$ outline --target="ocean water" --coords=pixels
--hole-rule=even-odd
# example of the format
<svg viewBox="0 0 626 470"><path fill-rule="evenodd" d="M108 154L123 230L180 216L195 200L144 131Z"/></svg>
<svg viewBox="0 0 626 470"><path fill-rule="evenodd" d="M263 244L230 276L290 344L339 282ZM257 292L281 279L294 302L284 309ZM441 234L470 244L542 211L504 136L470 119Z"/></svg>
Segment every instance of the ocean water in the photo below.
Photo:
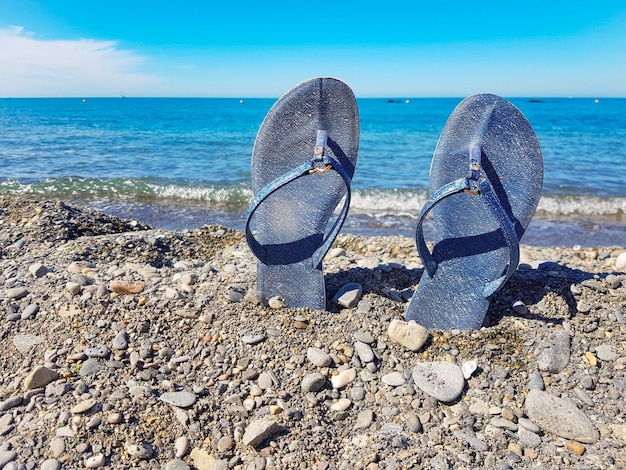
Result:
<svg viewBox="0 0 626 470"><path fill-rule="evenodd" d="M18 194L41 198L60 199L168 229L182 230L217 223L242 230L245 211L250 198L250 161L257 129L275 99L143 98L91 98L13 99L0 99L0 194ZM544 159L544 188L538 211L524 237L523 243L548 246L572 245L593 246L626 246L626 99L512 99L513 103L526 115L538 136ZM358 164L353 181L353 201L343 232L370 235L414 235L416 218L426 199L430 162L439 135L447 118L462 98L408 98L390 99L358 99L361 124L361 139Z"/></svg>

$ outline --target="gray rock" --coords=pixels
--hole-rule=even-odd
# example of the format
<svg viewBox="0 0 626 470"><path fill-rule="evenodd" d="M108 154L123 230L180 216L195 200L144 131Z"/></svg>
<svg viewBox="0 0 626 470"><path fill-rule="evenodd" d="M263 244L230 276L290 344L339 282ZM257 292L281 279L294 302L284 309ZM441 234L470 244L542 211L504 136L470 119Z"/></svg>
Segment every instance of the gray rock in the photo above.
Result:
<svg viewBox="0 0 626 470"><path fill-rule="evenodd" d="M41 463L40 468L42 470L59 470L61 467L61 463L57 460L53 458L49 458L51 459L47 459Z"/></svg>
<svg viewBox="0 0 626 470"><path fill-rule="evenodd" d="M325 367L329 366L332 362L331 356L324 351L318 348L310 347L307 350L307 359L314 365L318 367Z"/></svg>
<svg viewBox="0 0 626 470"><path fill-rule="evenodd" d="M79 373L80 376L89 376L94 375L105 369L105 365L94 358L91 358L82 363Z"/></svg>
<svg viewBox="0 0 626 470"><path fill-rule="evenodd" d="M391 340L414 352L420 350L426 341L428 337L427 329L413 321L405 322L398 319L391 320L388 330L388 335Z"/></svg>
<svg viewBox="0 0 626 470"><path fill-rule="evenodd" d="M356 307L358 303L361 299L363 294L363 289L361 285L356 283L349 283L340 288L340 289L332 300L345 308L352 308Z"/></svg>
<svg viewBox="0 0 626 470"><path fill-rule="evenodd" d="M266 340L268 336L261 334L257 334L259 335L243 335L241 338L242 342L249 345L255 345L260 343Z"/></svg>
<svg viewBox="0 0 626 470"><path fill-rule="evenodd" d="M468 443L474 449L481 452L485 452L489 450L489 447L487 443L480 439L475 436L471 435L466 432L460 431L454 432L454 436Z"/></svg>
<svg viewBox="0 0 626 470"><path fill-rule="evenodd" d="M6 294L9 299L19 300L29 294L29 292L27 288L23 287L14 287L16 288L11 288L7 290Z"/></svg>
<svg viewBox="0 0 626 470"><path fill-rule="evenodd" d="M166 470L188 470L190 469L189 465L182 460L178 459L174 459L166 463L165 467L163 468Z"/></svg>
<svg viewBox="0 0 626 470"><path fill-rule="evenodd" d="M620 356L615 351L612 345L606 343L598 346L595 351L598 358L603 361L612 361L618 358Z"/></svg>
<svg viewBox="0 0 626 470"><path fill-rule="evenodd" d="M269 438L281 431L281 426L274 420L270 418L262 418L251 422L246 428L242 440L242 444L257 448L256 447Z"/></svg>
<svg viewBox="0 0 626 470"><path fill-rule="evenodd" d="M175 406L181 408L187 408L192 406L197 400L197 396L193 393L185 391L181 391L177 392L168 392L164 393L160 396L160 400L170 405Z"/></svg>
<svg viewBox="0 0 626 470"><path fill-rule="evenodd" d="M386 374L381 378L382 382L393 387L397 387L405 383L404 375L397 371L395 371L390 373Z"/></svg>
<svg viewBox="0 0 626 470"><path fill-rule="evenodd" d="M0 412L6 411L22 404L23 400L23 397L19 396L13 396L1 402L0 403Z"/></svg>
<svg viewBox="0 0 626 470"><path fill-rule="evenodd" d="M40 278L46 275L50 270L44 265L40 263L35 263L31 265L28 267L30 273L34 276L38 278Z"/></svg>
<svg viewBox="0 0 626 470"><path fill-rule="evenodd" d="M108 356L110 350L106 346L102 345L94 345L96 346L87 347L83 350L86 356L92 358L103 358Z"/></svg>
<svg viewBox="0 0 626 470"><path fill-rule="evenodd" d="M17 456L16 452L15 452L11 450L0 450L0 468L4 468L8 463L13 461Z"/></svg>
<svg viewBox="0 0 626 470"><path fill-rule="evenodd" d="M373 421L374 417L374 412L370 409L361 410L357 416L357 419L353 429L356 430L361 430L368 429Z"/></svg>
<svg viewBox="0 0 626 470"><path fill-rule="evenodd" d="M13 344L19 352L23 354L27 354L30 349L35 346L43 342L43 338L32 334L18 334L13 337Z"/></svg>
<svg viewBox="0 0 626 470"><path fill-rule="evenodd" d="M301 387L304 392L316 392L320 390L325 386L326 380L325 376L319 373L312 373L304 376L301 383Z"/></svg>
<svg viewBox="0 0 626 470"><path fill-rule="evenodd" d="M542 350L541 351L538 358L538 366L540 370L546 371L552 373L559 373L566 367L570 359L570 336L568 332L564 330L558 330L550 336L547 347Z"/></svg>
<svg viewBox="0 0 626 470"><path fill-rule="evenodd" d="M412 375L415 383L419 388L429 395L438 400L446 403L451 402L459 398L463 391L465 383L462 371L457 365L446 362L424 362L416 365L413 369Z"/></svg>
<svg viewBox="0 0 626 470"><path fill-rule="evenodd" d="M128 343L129 339L127 334L125 330L122 330L117 334L113 340L112 344L112 348L118 350L126 350L128 347Z"/></svg>
<svg viewBox="0 0 626 470"><path fill-rule="evenodd" d="M147 460L151 458L154 453L154 449L150 445L146 443L141 443L137 444L128 444L124 446L129 456L132 458L140 460Z"/></svg>
<svg viewBox="0 0 626 470"><path fill-rule="evenodd" d="M374 361L374 354L371 347L367 344L360 341L355 341L354 346L360 360L364 362L370 362Z"/></svg>
<svg viewBox="0 0 626 470"><path fill-rule="evenodd" d="M35 303L31 303L33 304L30 304L23 310L21 314L21 318L22 320L26 320L32 317L38 313L39 309L39 305Z"/></svg>
<svg viewBox="0 0 626 470"><path fill-rule="evenodd" d="M536 390L531 390L528 394L525 403L527 410L528 417L537 425L545 431L567 439L572 439L584 443L593 443L599 440L599 433L592 422L582 411L578 409L573 401L555 396L547 392Z"/></svg>
<svg viewBox="0 0 626 470"><path fill-rule="evenodd" d="M539 446L541 443L541 437L535 432L529 430L523 427L519 426L517 433L519 442L525 447L532 448Z"/></svg>
<svg viewBox="0 0 626 470"><path fill-rule="evenodd" d="M545 384L542 376L539 371L535 371L529 374L528 383L528 390L545 390Z"/></svg>
<svg viewBox="0 0 626 470"><path fill-rule="evenodd" d="M24 389L29 390L44 387L58 378L58 373L44 366L38 366L27 376L24 382Z"/></svg>

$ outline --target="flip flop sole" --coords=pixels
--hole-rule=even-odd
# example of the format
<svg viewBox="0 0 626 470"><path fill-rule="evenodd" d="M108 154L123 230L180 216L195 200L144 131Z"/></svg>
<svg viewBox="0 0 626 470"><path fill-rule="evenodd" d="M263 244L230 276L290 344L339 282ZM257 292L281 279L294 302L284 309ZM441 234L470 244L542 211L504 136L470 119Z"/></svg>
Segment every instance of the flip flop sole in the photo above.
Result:
<svg viewBox="0 0 626 470"><path fill-rule="evenodd" d="M314 266L312 255L323 243L326 228L334 211L346 194L346 183L336 171L302 176L270 194L258 208L253 219L258 240L266 252L257 265L257 287L266 298L281 296L289 307L308 307L314 309L324 309L326 305L325 287L321 263ZM355 169L359 139L359 121L356 100L350 88L340 80L329 78L316 78L299 84L280 98L268 113L259 130L253 151L252 164L252 190L256 194L273 181L312 158L318 130L327 130L329 152L343 166L350 179Z"/></svg>
<svg viewBox="0 0 626 470"><path fill-rule="evenodd" d="M457 328L481 328L491 299L484 296L485 285L501 276L509 263L510 253L498 221L480 196L459 192L440 201L432 210L435 229L435 246L432 253L438 267L432 279L425 271L406 312L406 318L415 320L425 327L438 329ZM533 217L540 198L543 178L543 165L539 144L532 128L521 112L506 100L488 93L468 97L458 105L447 121L436 148L430 170L430 189L432 193L449 183L464 177L468 172L469 145L479 145L482 150L482 170L486 174L503 209L514 224L519 240Z"/></svg>

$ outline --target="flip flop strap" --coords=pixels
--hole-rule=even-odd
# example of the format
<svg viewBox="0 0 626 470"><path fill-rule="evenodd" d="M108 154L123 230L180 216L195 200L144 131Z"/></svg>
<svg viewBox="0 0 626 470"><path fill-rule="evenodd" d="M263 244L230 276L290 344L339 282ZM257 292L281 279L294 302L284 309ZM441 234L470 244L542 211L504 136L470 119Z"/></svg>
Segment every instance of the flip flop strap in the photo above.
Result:
<svg viewBox="0 0 626 470"><path fill-rule="evenodd" d="M517 268L519 261L519 241L514 224L504 209L494 190L492 185L487 177L477 178L480 171L475 169L476 165L472 165L476 153L470 148L470 174L466 177L461 178L445 185L433 193L422 209L417 225L416 234L416 243L419 254L424 264L426 271L431 278L435 275L438 265L429 250L424 239L423 230L423 222L430 211L442 200L454 194L465 192L478 196L489 208L491 212L498 222L509 251L509 262L505 274L495 280L486 282L482 294L486 298L494 294L513 274Z"/></svg>
<svg viewBox="0 0 626 470"><path fill-rule="evenodd" d="M315 155L312 160L309 160L287 172L269 183L256 194L251 201L247 211L246 224L246 239L254 255L260 259L264 258L266 251L262 244L258 242L252 233L250 226L252 217L260 205L274 192L301 177L323 173L331 169L337 172L341 177L346 186L346 197L342 208L331 229L328 233L324 241L311 257L313 266L318 266L332 245L342 226L347 216L351 198L351 178L343 166L335 159L330 156L323 154L327 136L326 131L318 131L315 149ZM317 166L320 162L324 168Z"/></svg>

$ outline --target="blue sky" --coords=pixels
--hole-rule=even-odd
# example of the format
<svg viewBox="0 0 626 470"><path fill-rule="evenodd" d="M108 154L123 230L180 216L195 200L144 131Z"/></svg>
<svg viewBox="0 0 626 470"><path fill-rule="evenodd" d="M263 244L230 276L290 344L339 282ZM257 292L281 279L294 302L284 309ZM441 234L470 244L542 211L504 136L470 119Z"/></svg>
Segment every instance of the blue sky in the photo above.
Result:
<svg viewBox="0 0 626 470"><path fill-rule="evenodd" d="M555 0L497 1L368 1L268 1L54 0L0 0L0 97L78 96L82 97L105 96L162 96L277 97L302 80L317 76L334 76L345 80L359 97L461 97L477 92L491 92L507 97L583 96L588 97L626 97L626 4L624 0L581 2Z"/></svg>

